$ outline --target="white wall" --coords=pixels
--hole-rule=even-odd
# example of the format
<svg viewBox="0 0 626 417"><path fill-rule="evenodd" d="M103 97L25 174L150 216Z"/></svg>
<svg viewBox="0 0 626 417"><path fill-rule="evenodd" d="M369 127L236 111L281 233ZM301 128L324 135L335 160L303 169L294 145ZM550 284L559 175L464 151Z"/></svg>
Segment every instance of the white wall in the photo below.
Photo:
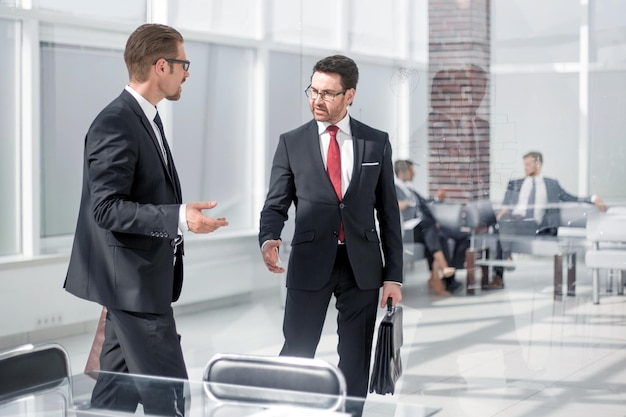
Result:
<svg viewBox="0 0 626 417"><path fill-rule="evenodd" d="M0 280L3 284L3 289L0 293L0 305L2 309L2 324L0 328L0 348L44 340L53 340L57 337L91 331L99 316L100 308L97 304L80 299L68 293L62 288L68 262L68 256L60 255L27 262L0 263ZM236 302L257 291L274 291L279 294L284 276L270 273L264 267L256 237L244 236L218 239L202 240L187 239L186 244L184 285L180 300L174 304L174 309L196 308L198 304L207 304L229 300Z"/></svg>

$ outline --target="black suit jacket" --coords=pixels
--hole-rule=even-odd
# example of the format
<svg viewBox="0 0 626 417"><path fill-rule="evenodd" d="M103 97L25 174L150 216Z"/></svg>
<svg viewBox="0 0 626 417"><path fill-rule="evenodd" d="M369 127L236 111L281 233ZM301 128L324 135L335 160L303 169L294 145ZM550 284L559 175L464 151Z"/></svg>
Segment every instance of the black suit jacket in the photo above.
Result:
<svg viewBox="0 0 626 417"><path fill-rule="evenodd" d="M591 197L576 197L566 192L560 185L557 180L544 177L548 202L541 225L539 225L540 229L549 228L558 228L560 224L560 210L558 207L558 202L574 202L578 201L591 203ZM507 207L512 210L517 205L521 188L524 180L524 178L509 181L503 204L503 206Z"/></svg>
<svg viewBox="0 0 626 417"><path fill-rule="evenodd" d="M179 210L182 200L179 180L168 148L169 167L164 164L162 154L153 129L140 106L132 95L124 90L120 96L103 109L93 122L85 138L83 184L79 215L65 285L66 290L75 295L111 308L146 313L162 313L179 297L182 284L182 255L178 259L176 269L173 265L173 240L177 237Z"/></svg>
<svg viewBox="0 0 626 417"><path fill-rule="evenodd" d="M274 158L267 197L261 214L259 239L260 245L267 240L280 238L288 210L292 202L296 205L295 228L287 274L287 286L294 289L307 290L321 289L330 279L337 250L337 243L340 221L343 221L347 251L357 284L362 289L377 289L386 281L402 282L402 243L399 214L391 158L391 148L387 133L369 127L350 118L354 149L354 168L351 181L340 204L324 166L320 150L318 124L313 120L294 130L281 135ZM380 237L376 228L375 213L378 217Z"/></svg>
<svg viewBox="0 0 626 417"><path fill-rule="evenodd" d="M417 205L408 207L401 211L402 217L404 221L422 216L422 219L420 223L425 227L429 227L436 224L436 220L430 209L429 201L425 199L415 190L410 189L408 190L417 201ZM396 186L396 190L398 197L398 201L407 200L411 198L402 187Z"/></svg>

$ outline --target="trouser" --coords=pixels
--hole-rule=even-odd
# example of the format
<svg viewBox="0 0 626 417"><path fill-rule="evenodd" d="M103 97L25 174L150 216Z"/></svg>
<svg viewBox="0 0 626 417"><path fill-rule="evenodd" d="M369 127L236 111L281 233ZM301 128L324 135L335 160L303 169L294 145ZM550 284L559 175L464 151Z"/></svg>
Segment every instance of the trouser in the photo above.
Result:
<svg viewBox="0 0 626 417"><path fill-rule="evenodd" d="M330 280L325 287L317 291L307 291L288 288L284 315L283 330L285 341L280 354L284 356L314 357L321 335L331 296L334 295L336 299L338 334L339 338L338 347L339 362L338 366L346 378L348 396L366 397L369 379L370 361L378 301L379 289L363 290L358 288L349 262L345 245L338 245L337 255Z"/></svg>
<svg viewBox="0 0 626 417"><path fill-rule="evenodd" d="M154 415L180 416L185 415L189 399L185 397L187 373L176 328L172 308L163 314L136 313L108 308L105 326L105 338L100 359L100 366L103 373L99 374L92 394L91 407L128 412L134 412L139 402L143 405L144 413ZM153 378L146 377L165 377L171 379Z"/></svg>

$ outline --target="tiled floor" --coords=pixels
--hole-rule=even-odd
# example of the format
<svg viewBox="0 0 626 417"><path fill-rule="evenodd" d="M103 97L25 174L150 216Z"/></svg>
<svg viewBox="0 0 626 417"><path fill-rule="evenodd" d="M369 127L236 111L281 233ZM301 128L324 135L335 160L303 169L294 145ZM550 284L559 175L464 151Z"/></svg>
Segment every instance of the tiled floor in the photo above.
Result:
<svg viewBox="0 0 626 417"><path fill-rule="evenodd" d="M506 289L467 296L462 294L447 298L438 298L428 295L425 284L426 276L425 265L420 265L407 275L404 290L404 346L402 350L404 371L395 396L374 396L379 401L416 403L441 408L438 417L515 417L522 416L577 417L581 416L626 417L626 296L602 294L600 305L591 304L591 277L582 264L578 265L577 296L554 302L552 292L552 265L548 260L526 259L520 261L516 270L505 275ZM276 291L257 293L220 308L212 308L191 314L178 314L177 321L191 378L199 378L208 359L217 352L236 352L274 355L279 351L282 343L281 326L282 314L278 284ZM82 370L91 341L90 334L58 340L69 350L74 371ZM334 309L332 304L317 357L337 363ZM372 416L395 415L371 412ZM459 278L465 280L462 271Z"/></svg>

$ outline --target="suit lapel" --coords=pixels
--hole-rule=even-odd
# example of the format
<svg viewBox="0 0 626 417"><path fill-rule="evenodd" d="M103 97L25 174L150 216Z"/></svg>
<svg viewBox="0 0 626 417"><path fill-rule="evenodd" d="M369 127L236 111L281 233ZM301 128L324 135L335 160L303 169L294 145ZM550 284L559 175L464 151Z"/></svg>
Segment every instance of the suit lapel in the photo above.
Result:
<svg viewBox="0 0 626 417"><path fill-rule="evenodd" d="M161 162L162 169L163 169L174 190L178 202L182 202L181 190L180 185L169 147L165 138L164 139L164 147L166 151L166 156L170 161L166 163L157 137L151 123L133 96L128 91L124 90L122 93L123 98L130 106L139 118L144 128L150 137Z"/></svg>
<svg viewBox="0 0 626 417"><path fill-rule="evenodd" d="M352 176L350 183L347 188L345 195L347 196L356 186L352 184L358 184L358 180L361 174L363 159L364 161L365 140L361 130L351 117L350 120L350 125L353 144L354 159Z"/></svg>
<svg viewBox="0 0 626 417"><path fill-rule="evenodd" d="M335 191L324 164L320 142L320 136L318 130L317 121L313 120L309 124L306 136L306 152L310 155L318 155L314 160L314 167L313 174L317 177L316 182L320 184L328 184L324 187L328 190L325 192L331 194L336 197Z"/></svg>

